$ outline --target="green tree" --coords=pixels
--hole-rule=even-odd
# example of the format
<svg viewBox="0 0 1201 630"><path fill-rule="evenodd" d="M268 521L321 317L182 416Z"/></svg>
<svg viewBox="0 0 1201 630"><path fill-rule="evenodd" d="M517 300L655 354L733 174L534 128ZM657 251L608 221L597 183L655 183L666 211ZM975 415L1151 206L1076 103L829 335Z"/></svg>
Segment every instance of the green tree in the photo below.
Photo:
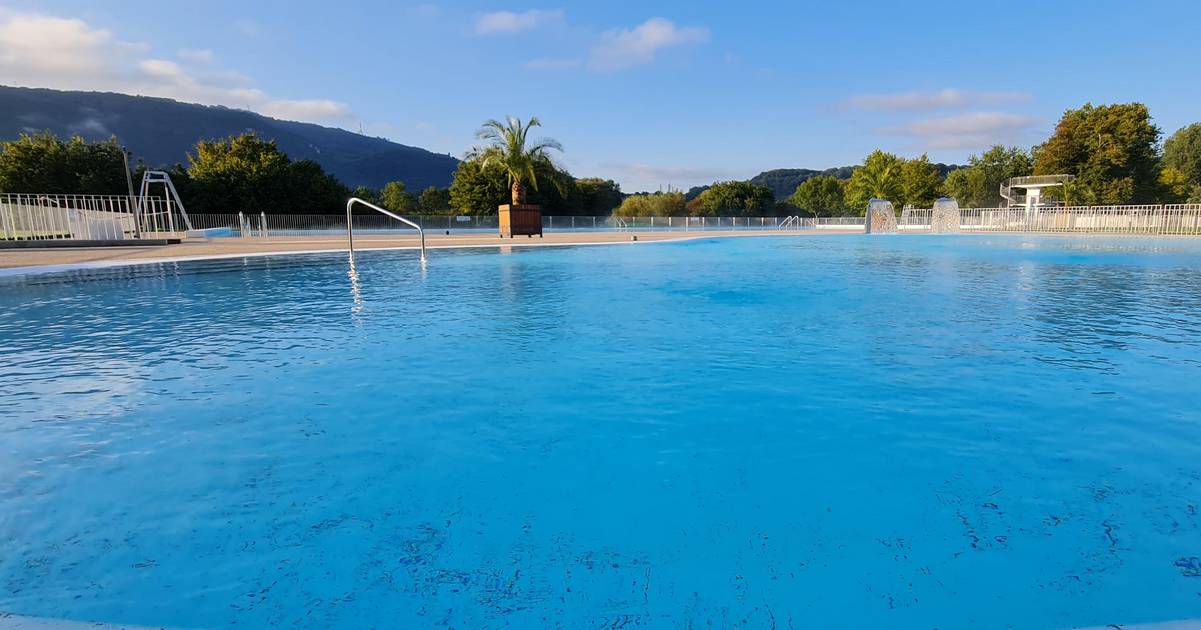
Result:
<svg viewBox="0 0 1201 630"><path fill-rule="evenodd" d="M943 194L956 200L963 207L998 207L1002 201L999 192L1000 185L1010 178L1030 175L1033 171L1033 162L1028 152L1016 147L1007 148L1000 145L995 145L978 156L974 155L969 157L969 166L953 171L947 175L943 188Z"/></svg>
<svg viewBox="0 0 1201 630"><path fill-rule="evenodd" d="M404 183L399 181L388 182L381 190L380 195L380 205L384 208L393 212L400 213L410 212L417 207L417 202L413 195L408 192Z"/></svg>
<svg viewBox="0 0 1201 630"><path fill-rule="evenodd" d="M793 207L823 216L836 216L846 210L844 194L847 182L828 175L820 175L811 178L798 185L795 191L788 201Z"/></svg>
<svg viewBox="0 0 1201 630"><path fill-rule="evenodd" d="M619 185L612 180L597 178L582 178L574 180L575 187L574 196L577 200L579 214L595 216L609 215L623 203L623 195Z"/></svg>
<svg viewBox="0 0 1201 630"><path fill-rule="evenodd" d="M1139 103L1094 106L1089 103L1079 109L1066 111L1049 139L1034 149L1034 174L1039 175L1064 173L1074 175L1075 179L1064 187L1063 193L1072 204L1113 204L1146 203L1155 201L1159 190L1159 161L1157 151L1160 130L1152 123L1147 107Z"/></svg>
<svg viewBox="0 0 1201 630"><path fill-rule="evenodd" d="M868 203L872 198L886 199L896 202L900 201L902 193L902 185L901 172L904 161L896 155L877 149L866 157L863 164L854 171L847 186L846 200L849 210L860 215L866 214Z"/></svg>
<svg viewBox="0 0 1201 630"><path fill-rule="evenodd" d="M1191 203L1201 203L1201 123L1195 123L1178 130L1165 141L1163 151L1163 174L1161 181L1168 190L1168 194L1176 200L1185 200Z"/></svg>
<svg viewBox="0 0 1201 630"><path fill-rule="evenodd" d="M716 182L688 204L689 215L698 216L765 216L774 214L775 200L770 188L745 181L727 181L725 182Z"/></svg>
<svg viewBox="0 0 1201 630"><path fill-rule="evenodd" d="M359 185L352 191L352 196L372 204L379 205L379 191L364 185Z"/></svg>
<svg viewBox="0 0 1201 630"><path fill-rule="evenodd" d="M975 201L976 190L981 179L978 174L973 172L969 166L949 172L944 181L942 190L943 195L955 199L963 207L987 207Z"/></svg>
<svg viewBox="0 0 1201 630"><path fill-rule="evenodd" d="M1172 203L1184 202L1189 203L1201 203L1201 186L1191 184L1183 172L1171 166L1165 166L1161 171L1159 182L1161 189L1161 193L1166 201Z"/></svg>
<svg viewBox="0 0 1201 630"><path fill-rule="evenodd" d="M283 192L282 179L289 163L287 156L280 151L274 142L262 140L255 133L248 133L225 140L201 141L195 146L195 154L188 154L189 165L188 170L196 197L194 204L210 212L238 212L257 213L261 211L276 212L281 210L282 199L278 195Z"/></svg>
<svg viewBox="0 0 1201 630"><path fill-rule="evenodd" d="M18 139L0 143L0 192L79 194L124 195L128 192L122 150L115 139L99 142L87 142L77 135L64 142L49 131L35 134L21 134Z"/></svg>
<svg viewBox="0 0 1201 630"><path fill-rule="evenodd" d="M537 117L531 117L524 125L518 117L508 116L505 124L493 119L485 122L477 134L478 138L488 143L485 147L475 149L471 157L479 159L484 167L495 165L500 167L506 175L511 194L511 204L525 204L527 186L539 190L539 174L558 173L549 155L550 150L563 150L558 142L550 139L532 140L527 137L531 128L542 126ZM562 185L557 179L555 185Z"/></svg>
<svg viewBox="0 0 1201 630"><path fill-rule="evenodd" d="M279 150L274 141L263 140L251 132L223 140L201 141L189 155L188 173L192 198L184 200L189 208L199 212L294 213L327 213L340 207L349 193L346 188L314 162L309 160L293 162Z"/></svg>
<svg viewBox="0 0 1201 630"><path fill-rule="evenodd" d="M422 215L429 215L446 214L450 212L451 208L450 194L449 189L444 189L431 186L422 191L418 199L418 207Z"/></svg>
<svg viewBox="0 0 1201 630"><path fill-rule="evenodd" d="M460 162L456 170L449 190L451 206L457 213L465 215L479 215L496 214L499 205L507 202L510 193L506 175L499 165L483 166L480 160L468 159Z"/></svg>
<svg viewBox="0 0 1201 630"><path fill-rule="evenodd" d="M349 194L348 189L332 175L326 173L318 163L308 159L292 162L286 167L283 179L282 196L285 203L283 212L325 214L343 211ZM184 204L188 203L184 197Z"/></svg>
<svg viewBox="0 0 1201 630"><path fill-rule="evenodd" d="M576 215L581 214L581 203L575 179L565 172L557 169L548 163L536 169L540 182L552 181L554 186L543 186L541 191L532 191L527 194L527 202L539 205L544 215Z"/></svg>
<svg viewBox="0 0 1201 630"><path fill-rule="evenodd" d="M506 172L498 163L485 165L482 159L469 157L457 167L450 189L451 207L463 214L495 214L500 204L508 203L511 199L511 190ZM542 191L534 191L527 196L527 202L541 205L544 214L553 215L578 214L578 202L575 181L567 174L555 168L553 164L547 161L536 165L535 172L540 181L553 181L555 186L544 186Z"/></svg>
<svg viewBox="0 0 1201 630"><path fill-rule="evenodd" d="M924 154L918 158L904 161L900 170L900 186L901 190L900 201L901 205L909 205L922 208L931 208L938 197L942 186L942 178L937 167L930 163L928 155Z"/></svg>
<svg viewBox="0 0 1201 630"><path fill-rule="evenodd" d="M618 208L613 211L613 215L622 217L681 216L686 215L685 195L678 191L670 191L666 192L642 193L630 195L624 199Z"/></svg>

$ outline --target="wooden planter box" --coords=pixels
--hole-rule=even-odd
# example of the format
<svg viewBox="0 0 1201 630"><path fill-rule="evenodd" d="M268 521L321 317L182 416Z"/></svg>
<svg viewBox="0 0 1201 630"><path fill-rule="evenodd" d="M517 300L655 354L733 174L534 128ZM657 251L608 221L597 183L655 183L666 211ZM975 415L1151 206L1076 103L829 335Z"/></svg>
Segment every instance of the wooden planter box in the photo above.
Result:
<svg viewBox="0 0 1201 630"><path fill-rule="evenodd" d="M499 228L501 237L512 237L518 235L532 236L537 235L541 238L543 234L542 229L542 218L539 206L526 204L516 205L506 205L499 206Z"/></svg>

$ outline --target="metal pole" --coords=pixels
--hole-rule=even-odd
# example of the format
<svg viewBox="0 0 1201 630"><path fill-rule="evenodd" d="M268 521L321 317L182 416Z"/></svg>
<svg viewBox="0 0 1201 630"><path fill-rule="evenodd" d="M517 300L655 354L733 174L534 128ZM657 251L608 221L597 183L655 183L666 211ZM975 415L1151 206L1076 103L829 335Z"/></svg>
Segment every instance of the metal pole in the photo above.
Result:
<svg viewBox="0 0 1201 630"><path fill-rule="evenodd" d="M141 230L138 210L134 202L134 192L131 172L129 163L130 153L126 147L122 146L121 149L125 174L127 182L127 188L130 204L135 206L133 209L134 217L135 238L141 238Z"/></svg>

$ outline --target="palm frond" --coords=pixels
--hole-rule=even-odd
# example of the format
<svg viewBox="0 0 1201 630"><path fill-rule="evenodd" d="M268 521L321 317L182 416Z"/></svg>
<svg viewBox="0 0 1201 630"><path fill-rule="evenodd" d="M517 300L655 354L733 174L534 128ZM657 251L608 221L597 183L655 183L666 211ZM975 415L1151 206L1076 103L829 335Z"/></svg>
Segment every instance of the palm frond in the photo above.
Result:
<svg viewBox="0 0 1201 630"><path fill-rule="evenodd" d="M563 150L562 146L558 141L551 139L542 139L529 148L529 153L534 154L544 153L550 149L561 151Z"/></svg>
<svg viewBox="0 0 1201 630"><path fill-rule="evenodd" d="M504 122L494 119L485 121L477 133L477 138L486 142L485 146L474 148L467 153L468 159L479 160L483 166L498 165L506 170L511 184L528 182L537 190L539 169L549 165L548 173L557 171L547 155L550 150L563 151L561 144L552 139L541 139L531 142L529 137L530 129L541 126L541 121L535 116L523 122L519 117L508 115Z"/></svg>
<svg viewBox="0 0 1201 630"><path fill-rule="evenodd" d="M502 138L507 129L502 123L494 119L489 119L482 124L481 128L476 134L478 139L485 140L494 140Z"/></svg>

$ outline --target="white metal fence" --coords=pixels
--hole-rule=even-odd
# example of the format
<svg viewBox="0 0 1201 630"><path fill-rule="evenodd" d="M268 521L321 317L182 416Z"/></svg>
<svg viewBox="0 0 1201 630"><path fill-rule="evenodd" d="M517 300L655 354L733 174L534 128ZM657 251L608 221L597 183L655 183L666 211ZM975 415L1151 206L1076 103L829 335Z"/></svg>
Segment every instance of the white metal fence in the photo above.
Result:
<svg viewBox="0 0 1201 630"><path fill-rule="evenodd" d="M722 230L778 230L787 217L638 217L592 216L543 216L543 231L699 231ZM262 214L256 215L234 214L191 214L190 218L194 228L210 237L233 236L290 236L345 231L347 227L345 215ZM498 217L494 215L471 216L419 215L408 217L429 233L448 231L453 233L494 231L499 229ZM355 231L368 231L404 233L411 230L386 217L376 214L363 214L353 216ZM787 229L801 229L801 225L790 225Z"/></svg>
<svg viewBox="0 0 1201 630"><path fill-rule="evenodd" d="M167 199L152 196L139 206L139 199L125 196L0 194L0 240L62 239L104 240L182 234L185 229L178 206ZM961 208L960 230L974 232L1095 233L1162 235L1201 235L1201 204L1039 208L1028 212L1023 208ZM641 217L543 216L544 231L598 231L615 230L662 231L771 230L863 230L863 217ZM192 227L207 237L236 236L281 236L345 232L346 215L256 214L190 214ZM409 217L429 232L487 232L499 229L496 215L471 216L438 215ZM356 231L407 233L407 229L391 219L374 213L354 216ZM929 230L932 209L905 208L897 224L900 231L919 232Z"/></svg>
<svg viewBox="0 0 1201 630"><path fill-rule="evenodd" d="M0 240L39 240L62 239L85 240L111 240L182 233L184 229L178 206L163 198L151 197L141 200L135 197L122 196L38 194L0 194Z"/></svg>
<svg viewBox="0 0 1201 630"><path fill-rule="evenodd" d="M1042 208L1029 213L1023 208L966 208L960 210L960 229L968 232L1101 233L1156 235L1201 234L1201 204L1179 205L1107 206ZM624 231L807 230L856 231L864 229L864 218L860 216L832 217L635 217L543 216L544 231ZM193 215L192 223L210 236L302 235L346 230L345 216L340 215L262 215L258 217L242 217L232 214ZM482 232L499 229L497 216L410 216L427 231ZM932 209L904 208L897 229L907 232L929 231ZM355 230L404 233L406 229L384 216L355 215Z"/></svg>
<svg viewBox="0 0 1201 630"><path fill-rule="evenodd" d="M1201 235L1201 204L1162 205L1093 206L1074 206L1039 208L1028 211L1024 208L960 208L960 229L964 231L997 232L1133 234L1150 235ZM921 231L929 229L932 210L905 208L897 227L903 231Z"/></svg>
<svg viewBox="0 0 1201 630"><path fill-rule="evenodd" d="M804 224L819 229L850 230L858 229L861 230L864 228L865 220L863 216L850 216L848 217L823 217L804 219Z"/></svg>

